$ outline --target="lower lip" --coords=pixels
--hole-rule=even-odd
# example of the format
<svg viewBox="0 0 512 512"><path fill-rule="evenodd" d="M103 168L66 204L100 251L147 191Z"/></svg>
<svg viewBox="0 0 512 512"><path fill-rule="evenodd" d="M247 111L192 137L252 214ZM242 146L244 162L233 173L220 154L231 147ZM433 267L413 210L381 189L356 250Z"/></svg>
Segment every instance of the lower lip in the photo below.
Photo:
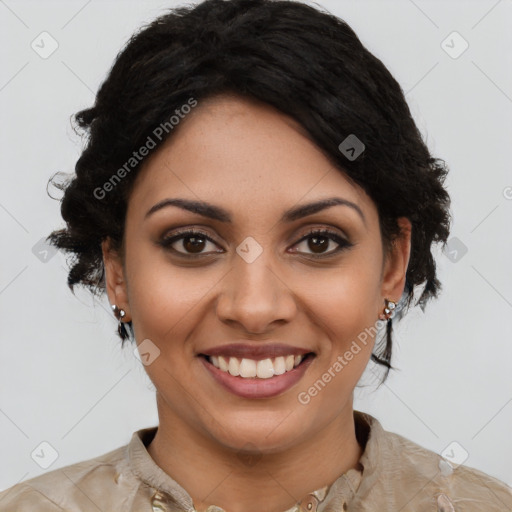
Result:
<svg viewBox="0 0 512 512"><path fill-rule="evenodd" d="M314 358L311 353L295 368L281 375L272 377L267 379L255 378L243 378L239 376L234 376L217 368L212 364L203 356L199 356L204 366L221 385L234 394L244 398L268 398L276 396L288 390L302 378Z"/></svg>

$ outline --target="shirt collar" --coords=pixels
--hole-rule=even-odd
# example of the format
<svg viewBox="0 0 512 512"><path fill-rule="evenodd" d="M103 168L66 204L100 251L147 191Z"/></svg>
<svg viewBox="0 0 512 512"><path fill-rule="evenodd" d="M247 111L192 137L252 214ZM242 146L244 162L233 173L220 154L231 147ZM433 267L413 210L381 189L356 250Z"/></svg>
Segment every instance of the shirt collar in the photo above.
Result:
<svg viewBox="0 0 512 512"><path fill-rule="evenodd" d="M299 512L303 510L310 512L321 512L325 509L345 510L357 491L363 478L367 487L377 476L376 468L378 464L379 444L384 432L379 422L370 415L354 410L354 417L357 441L364 447L362 456L359 461L360 466L349 470L338 478L331 484L306 495L299 503L284 512ZM154 489L154 499L168 501L187 511L195 510L192 499L186 490L158 466L149 454L147 448L154 437L158 427L150 427L134 432L127 448L126 457L133 473L145 483ZM215 510L222 511L218 506Z"/></svg>

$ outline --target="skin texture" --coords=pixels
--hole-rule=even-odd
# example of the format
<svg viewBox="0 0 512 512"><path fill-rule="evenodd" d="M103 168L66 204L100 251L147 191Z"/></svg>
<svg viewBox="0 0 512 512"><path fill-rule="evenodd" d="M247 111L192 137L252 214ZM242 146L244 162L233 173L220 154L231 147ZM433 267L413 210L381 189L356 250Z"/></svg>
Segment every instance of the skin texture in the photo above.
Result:
<svg viewBox="0 0 512 512"><path fill-rule="evenodd" d="M385 298L397 301L403 292L410 249L411 224L407 218L399 219L403 234L384 256L376 206L362 189L350 183L339 169L335 168L295 121L265 104L225 95L201 103L179 126L171 139L146 159L129 199L126 221L124 259L110 249L109 239L102 244L109 301L126 311L125 321L132 320L137 343L149 338L161 353L146 369L157 390L159 429L148 450L158 465L187 490L199 511L214 503L229 512L281 511L292 506L309 492L329 484L357 463L362 451L355 437L353 418L353 391L370 358L374 338L305 406L296 399L327 371L364 329L374 326L385 305ZM197 354L215 346L242 340L254 343L278 342L307 348L317 354L303 378L290 389L276 397L264 399L240 398L221 387L204 368ZM216 242L205 240L197 251L207 254L195 260L159 246L158 241L183 227L200 229ZM203 200L229 210L233 219L230 225L170 205L145 218L146 211L165 198ZM365 221L349 206L334 206L292 222L280 223L281 214L290 207L333 196L351 200L361 208ZM300 241L313 228L329 228L354 245L334 253L339 244L332 240L315 251L312 239ZM249 235L264 249L261 255L250 264L237 254L236 247ZM176 251L190 255L190 239L181 239L171 245ZM328 258L312 260L314 254L332 253ZM240 451L256 457L249 465Z"/></svg>

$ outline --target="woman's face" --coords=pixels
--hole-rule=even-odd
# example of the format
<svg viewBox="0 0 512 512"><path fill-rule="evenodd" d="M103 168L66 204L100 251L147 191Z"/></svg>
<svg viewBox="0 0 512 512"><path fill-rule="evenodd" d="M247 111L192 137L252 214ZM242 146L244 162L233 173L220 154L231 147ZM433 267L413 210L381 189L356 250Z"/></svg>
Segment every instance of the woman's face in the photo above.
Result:
<svg viewBox="0 0 512 512"><path fill-rule="evenodd" d="M198 105L184 120L168 142L148 157L134 184L126 218L124 266L103 244L110 301L126 310L126 320L132 320L137 344L144 341L145 369L156 387L160 418L165 417L222 446L237 449L253 444L262 452L283 449L318 435L337 418L352 416L352 392L372 353L376 323L385 305L384 298L398 300L402 294L409 255L410 231L394 247L394 251L384 258L376 206L362 189L349 183L291 119L267 106L224 95ZM329 198L339 202L328 207L309 206ZM200 232L173 239L175 233L191 230ZM301 359L292 356L309 354L293 371L288 369ZM187 208L164 202L180 200ZM318 229L329 233L309 234ZM404 229L411 225L403 218Z"/></svg>

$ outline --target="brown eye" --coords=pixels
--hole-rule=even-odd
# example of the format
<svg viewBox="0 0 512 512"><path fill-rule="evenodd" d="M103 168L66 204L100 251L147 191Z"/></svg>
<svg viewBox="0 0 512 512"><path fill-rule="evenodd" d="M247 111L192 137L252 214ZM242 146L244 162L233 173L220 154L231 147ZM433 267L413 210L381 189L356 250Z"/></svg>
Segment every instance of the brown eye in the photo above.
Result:
<svg viewBox="0 0 512 512"><path fill-rule="evenodd" d="M199 231L189 230L187 231L179 232L163 238L159 243L164 248L180 255L193 257L223 252L222 250L206 250L209 244L215 247L219 247L209 236ZM297 252L307 254L314 258L328 257L338 253L344 249L353 245L335 232L325 229L323 230L314 230L300 240L296 245L305 244L306 246L304 251L295 250L292 252Z"/></svg>
<svg viewBox="0 0 512 512"><path fill-rule="evenodd" d="M328 248L332 240L325 236L321 235L322 236L315 235L307 239L308 243L308 249L311 249L313 253L321 253L325 252Z"/></svg>
<svg viewBox="0 0 512 512"><path fill-rule="evenodd" d="M297 246L304 243L309 251L312 251L309 254L314 257L327 257L338 253L344 249L352 246L353 244L344 239L335 232L325 229L323 230L316 230L311 232L300 240ZM328 251L328 249L334 244L333 250ZM305 252L297 250L293 252Z"/></svg>
<svg viewBox="0 0 512 512"><path fill-rule="evenodd" d="M215 242L207 235L199 231L193 231L189 230L171 235L163 238L159 243L164 248L172 250L177 253L184 256L191 255L201 255L210 253L213 251L203 251L210 244L216 246ZM223 252L214 250L213 252Z"/></svg>
<svg viewBox="0 0 512 512"><path fill-rule="evenodd" d="M186 236L188 237L183 237L182 242L183 247L187 252L196 253L201 253L204 248L206 244L205 239L200 236Z"/></svg>

